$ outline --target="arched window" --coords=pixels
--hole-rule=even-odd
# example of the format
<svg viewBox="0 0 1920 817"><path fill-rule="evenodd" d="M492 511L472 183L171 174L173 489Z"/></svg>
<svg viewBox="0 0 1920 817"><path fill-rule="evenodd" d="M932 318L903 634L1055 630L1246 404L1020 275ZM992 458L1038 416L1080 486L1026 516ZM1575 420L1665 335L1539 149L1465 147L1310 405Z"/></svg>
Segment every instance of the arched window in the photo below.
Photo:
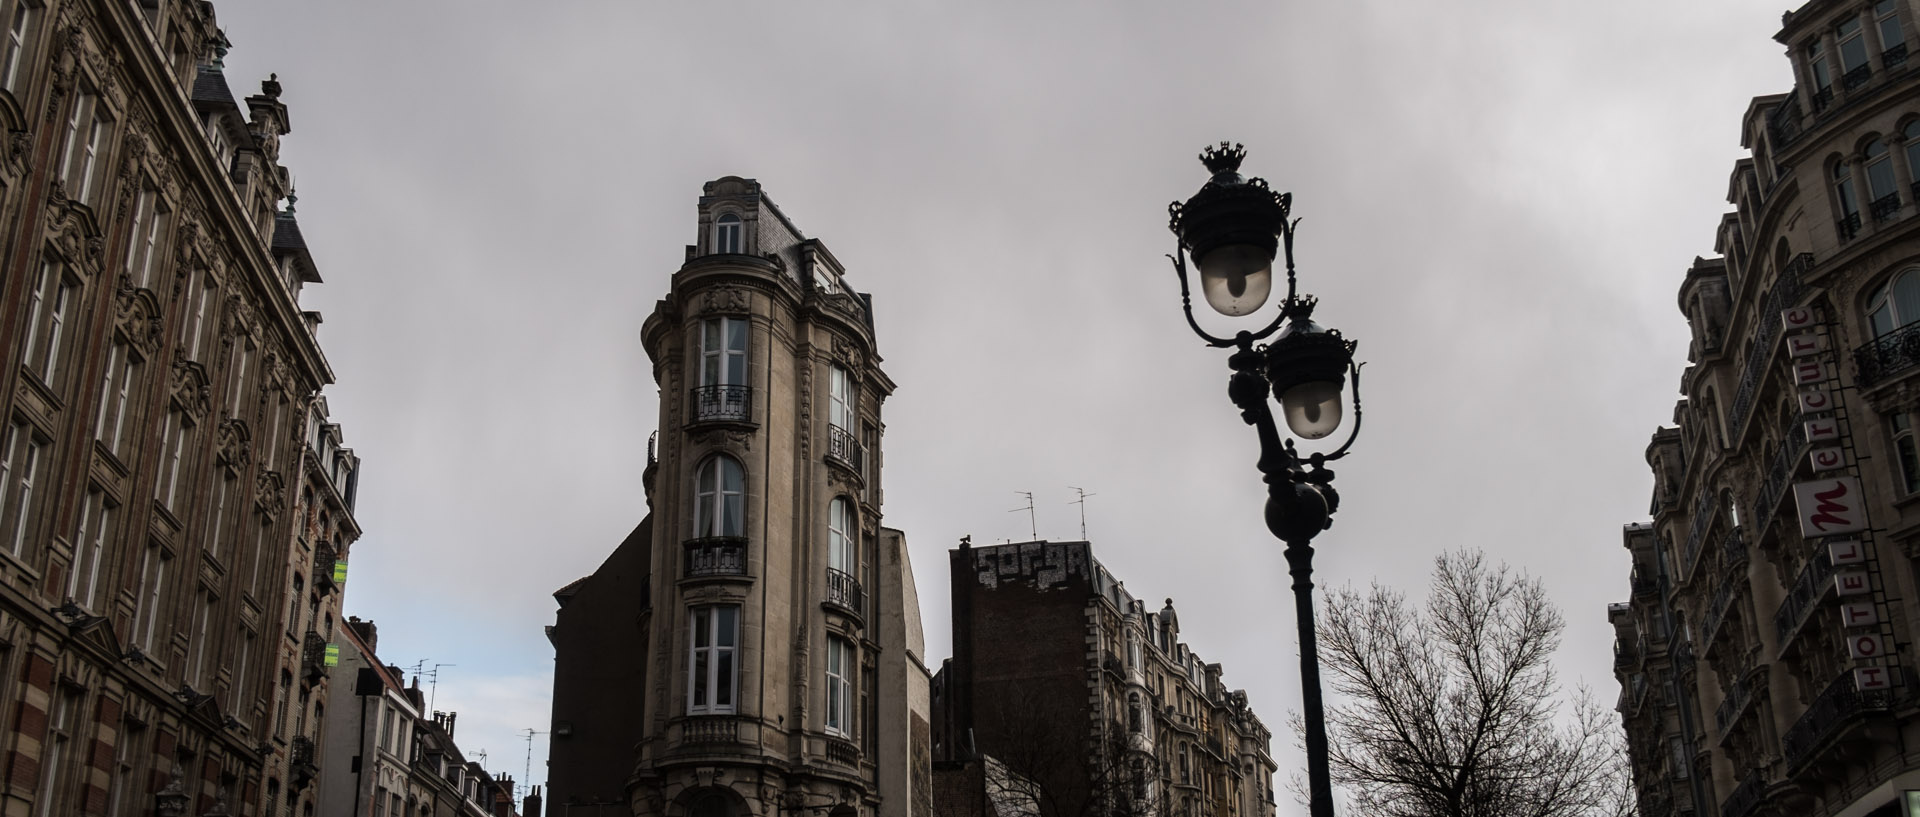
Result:
<svg viewBox="0 0 1920 817"><path fill-rule="evenodd" d="M1883 139L1875 138L1865 148L1866 177L1871 214L1876 222L1886 220L1897 214L1901 204L1889 151Z"/></svg>
<svg viewBox="0 0 1920 817"><path fill-rule="evenodd" d="M709 791L698 795L689 803L688 813L690 817L730 817L731 812L727 799L718 793Z"/></svg>
<svg viewBox="0 0 1920 817"><path fill-rule="evenodd" d="M713 252L717 254L736 254L741 252L742 240L742 223L738 215L731 213L721 215L716 221L714 229Z"/></svg>
<svg viewBox="0 0 1920 817"><path fill-rule="evenodd" d="M1832 167L1832 179L1837 208L1841 217L1835 222L1840 236L1843 240L1854 238L1860 228L1860 217L1855 186L1850 168L1845 160L1837 160Z"/></svg>
<svg viewBox="0 0 1920 817"><path fill-rule="evenodd" d="M1910 176L1910 181L1920 182L1920 118L1915 118L1907 123L1902 131L1905 138L1905 148Z"/></svg>
<svg viewBox="0 0 1920 817"><path fill-rule="evenodd" d="M697 476L694 537L744 537L744 478L742 468L736 460L723 455L711 458L702 465Z"/></svg>
<svg viewBox="0 0 1920 817"><path fill-rule="evenodd" d="M1869 301L1867 307L1869 319L1875 337L1885 336L1920 319L1920 269L1909 269L1898 274L1881 287Z"/></svg>
<svg viewBox="0 0 1920 817"><path fill-rule="evenodd" d="M858 564L854 549L854 521L850 502L842 496L831 501L829 512L829 529L828 566L830 570L853 575Z"/></svg>

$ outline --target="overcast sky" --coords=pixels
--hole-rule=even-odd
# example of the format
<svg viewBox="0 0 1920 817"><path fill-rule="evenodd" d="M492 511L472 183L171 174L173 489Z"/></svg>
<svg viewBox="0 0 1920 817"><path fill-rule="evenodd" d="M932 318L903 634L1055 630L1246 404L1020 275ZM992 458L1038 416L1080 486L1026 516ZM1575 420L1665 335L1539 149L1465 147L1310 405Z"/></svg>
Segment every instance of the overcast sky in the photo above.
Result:
<svg viewBox="0 0 1920 817"><path fill-rule="evenodd" d="M1366 430L1338 471L1342 510L1317 543L1319 580L1423 589L1435 553L1477 546L1542 578L1569 618L1561 675L1614 697L1605 604L1628 596L1620 525L1646 518L1651 480L1642 454L1655 425L1670 422L1688 341L1675 290L1694 255L1710 255L1749 98L1791 86L1774 8L1733 0L1152 3L893 2L736 3L220 2L229 80L243 96L278 71L294 126L283 156L299 187L298 215L326 283L305 292L338 382L325 393L348 442L365 461L347 612L378 622L385 661L442 663L436 708L461 710L459 742L518 779L529 762L523 731L549 722L551 591L591 571L645 512L640 477L659 399L637 331L693 240L701 183L727 174L756 178L808 236L824 240L873 300L883 367L900 387L885 407L885 523L908 533L934 666L949 653L945 550L970 533L977 543L1029 538L1020 490L1035 493L1041 538L1080 538L1072 485L1088 490L1087 529L1097 556L1141 599L1175 598L1188 643L1252 696L1284 771L1304 765L1284 725L1300 694L1285 562L1262 523L1256 440L1226 398L1226 356L1195 341L1180 315L1165 208L1206 181L1197 149L1224 138L1247 144L1246 171L1294 193L1302 290L1322 296L1316 319L1361 342ZM532 781L544 780L544 734L532 741Z"/></svg>

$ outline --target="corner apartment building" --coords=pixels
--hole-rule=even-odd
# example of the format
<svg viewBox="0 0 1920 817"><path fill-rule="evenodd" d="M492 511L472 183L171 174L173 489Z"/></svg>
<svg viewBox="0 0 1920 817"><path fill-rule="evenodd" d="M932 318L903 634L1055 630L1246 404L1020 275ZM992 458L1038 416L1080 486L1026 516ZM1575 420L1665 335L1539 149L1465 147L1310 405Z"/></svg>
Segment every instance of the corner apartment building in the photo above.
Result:
<svg viewBox="0 0 1920 817"><path fill-rule="evenodd" d="M229 89L220 60L227 44L209 3L180 0L0 0L0 126L10 135L0 147L0 383L0 693L5 774L0 813L18 815L189 813L278 814L282 802L266 796L268 756L274 754L276 669L287 608L288 545L296 536L294 493L304 466L299 441L309 401L332 377L313 334L319 316L300 309L299 287L318 280L306 251L280 239L297 225L277 205L292 192L278 149L292 128L278 81L239 101Z"/></svg>
<svg viewBox="0 0 1920 817"><path fill-rule="evenodd" d="M708 183L697 204L696 240L641 331L660 393L658 451L648 451L648 515L595 572L554 593L560 608L548 633L556 652L546 809L556 814L740 817L824 812L839 817L907 817L931 812L927 672L911 568L900 532L882 527L882 405L895 386L880 368L869 297L850 288L842 265L820 240L806 238L754 180L728 176Z"/></svg>
<svg viewBox="0 0 1920 817"><path fill-rule="evenodd" d="M1920 453L1914 438L1920 407L1920 55L1908 56L1920 9L1910 0L1815 0L1784 16L1777 40L1785 46L1798 85L1786 93L1755 98L1739 124L1744 155L1729 173L1727 212L1714 235L1715 259L1695 259L1681 279L1677 301L1693 332L1672 426L1656 431L1645 454L1655 476L1650 521L1627 526L1622 536L1634 562L1629 601L1610 606L1623 713L1643 815L1850 817L1907 813L1906 791L1920 788L1920 707L1913 632L1920 616Z"/></svg>
<svg viewBox="0 0 1920 817"><path fill-rule="evenodd" d="M1271 733L1250 708L1245 691L1226 687L1221 664L1204 662L1181 638L1179 618L1171 600L1152 611L1093 557L1089 542L1031 542L975 547L965 540L949 553L954 655L934 678L935 760L961 773L960 764L978 761L975 777L998 766L1004 773L961 787L970 790L985 784L990 795L975 809L1061 817L1152 815L1159 817L1273 817Z"/></svg>

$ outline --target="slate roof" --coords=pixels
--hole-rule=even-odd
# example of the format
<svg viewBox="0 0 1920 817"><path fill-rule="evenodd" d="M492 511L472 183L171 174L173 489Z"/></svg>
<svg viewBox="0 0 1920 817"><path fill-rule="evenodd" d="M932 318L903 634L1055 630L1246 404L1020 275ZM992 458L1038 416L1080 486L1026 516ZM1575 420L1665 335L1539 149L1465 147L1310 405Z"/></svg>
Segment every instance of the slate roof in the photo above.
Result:
<svg viewBox="0 0 1920 817"><path fill-rule="evenodd" d="M280 212L275 219L275 227L270 249L276 257L288 254L297 256L301 281L308 283L318 283L322 281L292 212Z"/></svg>

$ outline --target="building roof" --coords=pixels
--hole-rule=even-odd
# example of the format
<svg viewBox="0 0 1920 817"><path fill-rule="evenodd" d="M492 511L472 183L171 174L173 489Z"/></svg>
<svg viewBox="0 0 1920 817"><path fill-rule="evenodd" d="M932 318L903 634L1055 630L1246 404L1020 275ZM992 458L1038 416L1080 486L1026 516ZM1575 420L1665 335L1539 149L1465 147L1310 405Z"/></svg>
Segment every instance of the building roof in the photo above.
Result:
<svg viewBox="0 0 1920 817"><path fill-rule="evenodd" d="M322 279L308 249L293 212L290 208L276 215L274 232L271 243L271 251L277 257L288 255L295 255L300 281L307 283L321 283Z"/></svg>

